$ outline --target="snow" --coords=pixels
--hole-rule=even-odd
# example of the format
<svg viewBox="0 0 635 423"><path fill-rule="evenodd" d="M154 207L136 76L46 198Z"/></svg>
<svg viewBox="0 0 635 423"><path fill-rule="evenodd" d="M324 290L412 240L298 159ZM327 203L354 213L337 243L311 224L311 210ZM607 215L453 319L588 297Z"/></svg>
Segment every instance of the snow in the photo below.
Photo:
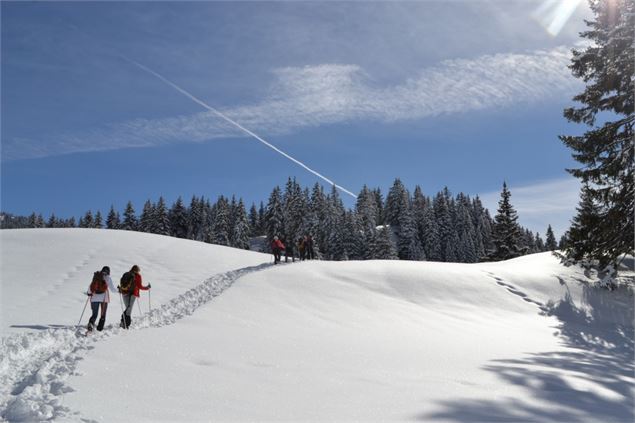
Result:
<svg viewBox="0 0 635 423"><path fill-rule="evenodd" d="M2 250L2 347L0 355L0 415L8 421L57 420L133 421L268 420L580 421L633 421L635 382L633 356L633 290L623 286L612 292L594 288L582 268L561 266L548 252L497 263L466 264L384 261L350 262L309 262L272 266L268 255L141 233L99 230L40 230L0 231ZM85 300L81 294L94 270L110 264L116 277L134 263L140 265L145 282L152 282L152 313L148 313L147 296L142 292L143 318L136 317L129 332L112 326L89 337L77 337L74 328ZM112 303L107 324L116 323L121 309Z"/></svg>

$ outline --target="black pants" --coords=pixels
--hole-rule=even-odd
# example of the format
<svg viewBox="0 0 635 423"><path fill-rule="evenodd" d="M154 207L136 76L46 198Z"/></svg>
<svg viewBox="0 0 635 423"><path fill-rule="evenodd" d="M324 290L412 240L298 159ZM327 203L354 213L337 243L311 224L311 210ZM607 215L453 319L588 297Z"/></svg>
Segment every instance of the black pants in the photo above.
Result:
<svg viewBox="0 0 635 423"><path fill-rule="evenodd" d="M273 250L274 260L274 264L276 264L280 262L281 258L281 249L277 248L274 248Z"/></svg>
<svg viewBox="0 0 635 423"><path fill-rule="evenodd" d="M99 310L101 304L101 316L99 322L97 326L97 330L100 331L102 330L105 324L106 315L108 303L104 302L91 302L91 306L92 314L89 320L88 328L91 330L95 327L95 323Z"/></svg>

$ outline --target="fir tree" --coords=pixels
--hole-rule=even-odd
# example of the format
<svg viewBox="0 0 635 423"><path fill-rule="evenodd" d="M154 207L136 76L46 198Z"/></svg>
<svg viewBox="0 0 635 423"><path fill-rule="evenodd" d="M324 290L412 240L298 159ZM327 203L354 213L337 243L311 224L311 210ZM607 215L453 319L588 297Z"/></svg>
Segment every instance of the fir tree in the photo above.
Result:
<svg viewBox="0 0 635 423"><path fill-rule="evenodd" d="M49 218L46 226L49 228L55 228L59 226L58 220L55 215L56 214L52 213Z"/></svg>
<svg viewBox="0 0 635 423"><path fill-rule="evenodd" d="M118 212L116 212L113 205L112 204L109 213L107 217L106 224L107 229L119 229L121 225L120 221L120 217Z"/></svg>
<svg viewBox="0 0 635 423"><path fill-rule="evenodd" d="M282 199L280 187L276 186L273 190L269 198L265 214L265 223L267 239L271 242L275 236L281 236L284 229L283 222L283 218Z"/></svg>
<svg viewBox="0 0 635 423"><path fill-rule="evenodd" d="M230 219L230 203L225 197L221 195L216 203L213 224L214 242L215 244L229 246L230 244L230 236L232 229Z"/></svg>
<svg viewBox="0 0 635 423"><path fill-rule="evenodd" d="M548 227L546 233L546 241L545 246L548 251L554 251L558 248L556 241L551 225L548 225Z"/></svg>
<svg viewBox="0 0 635 423"><path fill-rule="evenodd" d="M561 140L573 151L573 158L583 166L568 171L587 185L587 194L598 206L599 218L594 227L582 226L575 229L576 249L566 249L567 256L574 259L581 254L598 261L601 266L615 264L622 254L632 253L634 244L635 180L633 169L635 144L633 126L635 120L634 95L635 87L634 83L635 49L632 42L635 37L635 2L631 0L591 1L589 2L596 19L586 22L590 29L580 35L590 41L583 50L574 50L570 68L574 76L583 80L586 84L585 90L572 99L582 105L565 109L564 114L568 121L587 125L588 131L579 136L560 136ZM584 225L587 220L580 218L577 225ZM584 244L584 254L578 247Z"/></svg>
<svg viewBox="0 0 635 423"><path fill-rule="evenodd" d="M154 207L151 201L147 200L144 204L143 210L139 220L137 230L147 233L153 233L154 225Z"/></svg>
<svg viewBox="0 0 635 423"><path fill-rule="evenodd" d="M188 234L188 215L186 207L184 206L182 198L179 196L176 201L172 206L168 214L169 218L169 223L170 231L171 235L180 238L187 238Z"/></svg>
<svg viewBox="0 0 635 423"><path fill-rule="evenodd" d="M397 253L395 248L390 238L390 230L384 225L383 228L379 229L376 237L375 242L373 258L383 260L394 260L398 259Z"/></svg>
<svg viewBox="0 0 635 423"><path fill-rule="evenodd" d="M242 200L241 198L236 208L236 216L234 222L234 227L232 228L233 236L232 234L233 243L233 247L248 250L250 247L249 243L250 239L249 237L250 229L249 219Z"/></svg>
<svg viewBox="0 0 635 423"><path fill-rule="evenodd" d="M518 217L516 212L510 202L511 193L507 188L506 183L504 183L499 204L498 212L494 219L493 232L493 240L494 248L488 257L492 260L506 260L517 257L524 254L525 250L520 246L521 238L521 231L517 221Z"/></svg>
<svg viewBox="0 0 635 423"><path fill-rule="evenodd" d="M94 218L91 210L88 210L85 214L82 221L83 227L80 223L80 227L87 228L93 228L94 226Z"/></svg>
<svg viewBox="0 0 635 423"><path fill-rule="evenodd" d="M131 202L128 200L124 213L124 219L122 224L121 229L126 230L137 230L137 220L135 211Z"/></svg>
<svg viewBox="0 0 635 423"><path fill-rule="evenodd" d="M601 217L600 208L596 203L588 184L585 184L581 191L581 196L576 215L572 220L572 224L568 232L568 240L564 255L577 261L596 258L597 253L595 240L599 237L595 232L599 230Z"/></svg>
<svg viewBox="0 0 635 423"><path fill-rule="evenodd" d="M249 229L250 236L257 236L261 235L260 232L260 225L258 211L256 207L255 203L252 203L249 213L248 217L249 221L250 231Z"/></svg>
<svg viewBox="0 0 635 423"><path fill-rule="evenodd" d="M95 228L99 228L99 229L103 228L103 219L100 211L98 210L95 215L93 226Z"/></svg>
<svg viewBox="0 0 635 423"><path fill-rule="evenodd" d="M545 243L538 232L536 232L535 239L536 248L537 252L542 252L546 251Z"/></svg>

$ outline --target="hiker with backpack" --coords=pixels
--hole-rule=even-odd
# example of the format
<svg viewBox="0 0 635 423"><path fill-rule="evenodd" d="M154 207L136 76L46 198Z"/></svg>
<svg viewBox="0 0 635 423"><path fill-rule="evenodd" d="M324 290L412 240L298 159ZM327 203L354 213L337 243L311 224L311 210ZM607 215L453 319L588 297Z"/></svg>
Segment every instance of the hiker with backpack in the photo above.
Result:
<svg viewBox="0 0 635 423"><path fill-rule="evenodd" d="M151 288L151 284L143 286L139 265L133 265L130 271L123 274L120 280L119 291L122 295L123 299L124 310L122 314L120 326L126 329L130 328L132 310L136 298L140 296L139 290L148 290Z"/></svg>
<svg viewBox="0 0 635 423"><path fill-rule="evenodd" d="M274 264L278 264L280 262L281 258L281 253L284 249L285 251L285 245L279 240L278 236L274 236L273 242L271 243L271 247L274 257Z"/></svg>
<svg viewBox="0 0 635 423"><path fill-rule="evenodd" d="M101 271L94 272L93 278L87 293L90 297L92 314L89 320L87 331L90 332L95 328L95 323L100 308L101 306L101 315L98 323L96 327L98 331L103 330L105 323L108 304L110 300L110 290L115 291L116 289L110 276L110 269L108 266L104 266Z"/></svg>

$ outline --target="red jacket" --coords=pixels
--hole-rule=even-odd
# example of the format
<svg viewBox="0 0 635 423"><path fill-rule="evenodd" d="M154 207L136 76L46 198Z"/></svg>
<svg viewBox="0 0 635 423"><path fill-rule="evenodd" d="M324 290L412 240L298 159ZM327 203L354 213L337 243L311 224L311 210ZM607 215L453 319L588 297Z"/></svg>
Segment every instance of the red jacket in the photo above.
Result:
<svg viewBox="0 0 635 423"><path fill-rule="evenodd" d="M285 247L283 243L278 239L279 240L274 240L271 245L273 250L277 249L284 250L285 250Z"/></svg>
<svg viewBox="0 0 635 423"><path fill-rule="evenodd" d="M133 294L135 297L139 297L139 290L147 290L150 288L148 287L144 287L142 284L142 278L140 274L136 272L135 277L135 284Z"/></svg>

